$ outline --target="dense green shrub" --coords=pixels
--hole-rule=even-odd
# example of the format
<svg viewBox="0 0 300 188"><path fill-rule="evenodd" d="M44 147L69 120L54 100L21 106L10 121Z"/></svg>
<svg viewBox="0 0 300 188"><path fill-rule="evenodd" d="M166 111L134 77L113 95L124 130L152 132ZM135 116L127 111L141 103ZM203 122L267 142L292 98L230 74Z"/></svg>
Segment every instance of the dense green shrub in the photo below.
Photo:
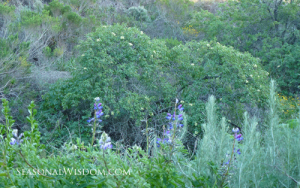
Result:
<svg viewBox="0 0 300 188"><path fill-rule="evenodd" d="M166 54L168 48L160 41L151 39L136 28L127 28L123 25L116 25L114 26L105 26L98 28L96 32L92 33L87 36L88 39L80 44L79 49L81 55L77 60L78 64L74 65L73 69L71 73L73 78L67 81L56 83L43 98L44 100L41 107L45 116L52 114L53 115L60 111L71 121L84 120L90 113L90 103L95 96L99 96L105 107L106 122L111 125L118 120L123 122L117 129L121 130L125 127L137 125L141 125L141 120L154 113L158 113L159 109L163 103L169 103L171 94L175 92L170 83L166 80L164 75L165 69L168 63ZM82 132L86 132L86 129L82 128ZM55 125L48 124L49 128ZM117 132L114 134L121 134L121 132ZM74 127L72 130L77 132ZM158 101L162 101L161 105Z"/></svg>
<svg viewBox="0 0 300 188"><path fill-rule="evenodd" d="M285 95L294 94L299 92L299 75L297 74L299 65L298 51L299 47L299 15L300 9L298 5L299 1L274 1L244 0L240 1L230 1L220 4L216 14L211 13L206 10L201 10L195 13L190 22L186 23L201 33L201 37L212 41L215 37L219 43L232 46L242 52L247 51L256 57L261 58L264 68L270 73L272 77L278 80L279 87Z"/></svg>
<svg viewBox="0 0 300 188"><path fill-rule="evenodd" d="M149 18L147 10L143 7L131 7L127 10L127 14L133 17L134 17L135 20L140 21L149 21Z"/></svg>
<svg viewBox="0 0 300 188"><path fill-rule="evenodd" d="M268 86L266 82L268 79L268 73L262 69L259 59L255 58L248 53L242 53L233 49L232 47L227 47L215 42L190 42L183 45L178 45L171 50L170 57L172 70L171 73L176 79L177 90L180 94L180 98L188 103L187 107L187 111L190 115L189 123L196 126L201 124L206 116L200 112L204 110L204 104L209 95L213 94L216 98L220 108L220 112L235 124L238 125L242 123L241 117L246 107L257 108L262 108L265 106L268 93ZM199 132L199 128L194 128Z"/></svg>

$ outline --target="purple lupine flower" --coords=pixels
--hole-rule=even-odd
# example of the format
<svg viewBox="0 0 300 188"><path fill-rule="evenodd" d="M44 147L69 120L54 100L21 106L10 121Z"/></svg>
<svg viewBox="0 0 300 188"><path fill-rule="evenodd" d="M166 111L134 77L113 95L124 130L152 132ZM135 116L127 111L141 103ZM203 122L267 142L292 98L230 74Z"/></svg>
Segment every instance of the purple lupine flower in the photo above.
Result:
<svg viewBox="0 0 300 188"><path fill-rule="evenodd" d="M240 156L241 153L239 148L236 153L238 153Z"/></svg>
<svg viewBox="0 0 300 188"><path fill-rule="evenodd" d="M165 117L169 120L171 120L172 115L169 113L167 113L167 117Z"/></svg>
<svg viewBox="0 0 300 188"><path fill-rule="evenodd" d="M172 120L175 120L176 114L175 116L175 111L173 115L172 118L173 116Z"/></svg>
<svg viewBox="0 0 300 188"><path fill-rule="evenodd" d="M157 138L156 144L157 142L157 147L161 147L160 146L161 139L159 138Z"/></svg>
<svg viewBox="0 0 300 188"><path fill-rule="evenodd" d="M181 106L183 105L181 103L178 107L179 111L183 111L185 109Z"/></svg>
<svg viewBox="0 0 300 188"><path fill-rule="evenodd" d="M235 133L238 133L239 132L239 128L234 128L231 130Z"/></svg>
<svg viewBox="0 0 300 188"><path fill-rule="evenodd" d="M96 118L101 118L99 117L103 116L104 112L103 114L102 110L100 110L96 112Z"/></svg>
<svg viewBox="0 0 300 188"><path fill-rule="evenodd" d="M172 130L173 128L173 124L171 123L169 123L169 130Z"/></svg>
<svg viewBox="0 0 300 188"><path fill-rule="evenodd" d="M108 149L112 149L111 138L104 132L103 132L99 141L100 149L104 149L104 150Z"/></svg>
<svg viewBox="0 0 300 188"><path fill-rule="evenodd" d="M172 140L168 138L164 138L163 143L166 143L171 144L172 142Z"/></svg>
<svg viewBox="0 0 300 188"><path fill-rule="evenodd" d="M15 144L19 145L19 144L16 139L12 138L11 139L10 145L15 145Z"/></svg>
<svg viewBox="0 0 300 188"><path fill-rule="evenodd" d="M92 118L86 121L89 123L91 122L94 121L94 118Z"/></svg>
<svg viewBox="0 0 300 188"><path fill-rule="evenodd" d="M183 125L184 124L178 124L177 127L181 127L182 129Z"/></svg>
<svg viewBox="0 0 300 188"><path fill-rule="evenodd" d="M172 133L168 130L169 131L165 131L164 134L166 136L170 136L171 134Z"/></svg>
<svg viewBox="0 0 300 188"><path fill-rule="evenodd" d="M163 135L167 137L162 140L159 138L157 138L156 144L157 142L157 147L160 147L160 145L165 143L167 144L171 144L172 142L172 138L171 140L172 133L174 130L174 126L179 127L183 127L183 124L182 124L178 122L183 120L183 116L182 114L176 115L175 111L173 114L169 113L168 112L166 117L169 121L170 119L169 126L169 127L167 131L164 131ZM182 106L184 105L180 104L178 107L179 111L183 111L184 108ZM176 98L176 105L179 101L178 98L177 100Z"/></svg>
<svg viewBox="0 0 300 188"><path fill-rule="evenodd" d="M100 145L100 149L104 149L104 150L108 149L112 149L112 145L109 141L109 143L105 143L104 145Z"/></svg>
<svg viewBox="0 0 300 188"><path fill-rule="evenodd" d="M178 121L182 121L183 119L182 114L178 115Z"/></svg>
<svg viewBox="0 0 300 188"><path fill-rule="evenodd" d="M94 103L94 109L96 112L96 117L98 122L102 122L103 121L99 118L102 116L103 116L104 112L103 114L102 109L103 108L102 103L98 103L100 99L101 98L97 97L95 99L96 103ZM90 123L96 120L94 119L96 118L92 118L86 121L89 123Z"/></svg>
<svg viewBox="0 0 300 188"><path fill-rule="evenodd" d="M18 137L18 129L13 129L12 134L14 138L11 138L10 146L11 145L16 145L14 144L18 145L23 142L23 139L21 139L24 135L22 132Z"/></svg>
<svg viewBox="0 0 300 188"><path fill-rule="evenodd" d="M242 140L243 140L243 138L241 134L238 134L238 136L235 132L235 137L238 142Z"/></svg>

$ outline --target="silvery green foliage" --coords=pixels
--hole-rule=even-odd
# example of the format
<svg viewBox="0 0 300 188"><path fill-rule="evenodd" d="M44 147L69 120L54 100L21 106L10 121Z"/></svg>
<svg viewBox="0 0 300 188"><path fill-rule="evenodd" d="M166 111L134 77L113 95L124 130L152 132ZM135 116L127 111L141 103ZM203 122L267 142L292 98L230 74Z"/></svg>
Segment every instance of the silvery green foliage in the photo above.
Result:
<svg viewBox="0 0 300 188"><path fill-rule="evenodd" d="M291 128L286 124L282 124L277 114L277 103L276 84L272 79L270 86L269 109L269 120L266 126L258 125L256 118L249 118L246 112L244 115L244 123L243 128L244 138L242 150L242 154L239 159L239 163L237 166L237 170L233 177L232 183L228 184L232 187L294 187L299 186L300 178L299 168L300 164L300 143L299 134L300 132L299 119L297 119L297 126Z"/></svg>
<svg viewBox="0 0 300 188"><path fill-rule="evenodd" d="M219 124L217 117L215 115L216 106L215 101L215 97L210 95L208 102L206 106L207 118L207 123L203 124L204 134L203 138L200 142L198 146L199 147L196 155L196 159L197 171L199 171L199 175L204 173L208 173L209 168L208 168L207 164L211 161L217 164L221 162L224 158L226 154L231 152L231 144L228 132L228 127L225 122L226 122L224 117Z"/></svg>

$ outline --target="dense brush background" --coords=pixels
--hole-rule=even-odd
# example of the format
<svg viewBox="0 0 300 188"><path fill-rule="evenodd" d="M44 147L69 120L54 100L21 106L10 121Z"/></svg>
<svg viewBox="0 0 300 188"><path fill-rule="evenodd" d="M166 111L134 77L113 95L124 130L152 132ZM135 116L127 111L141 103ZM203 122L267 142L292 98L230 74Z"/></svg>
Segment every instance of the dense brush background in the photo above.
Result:
<svg viewBox="0 0 300 188"><path fill-rule="evenodd" d="M7 120L9 114L4 110L0 117L0 142L7 143L11 129L18 129L20 133L26 131L38 131L41 135L36 144L24 142L21 148L31 166L57 169L62 166L82 168L93 168L106 166L105 157L100 152L99 161L93 159L99 154L89 146L92 133L87 121L93 114L94 97L100 97L104 113L101 124L101 131L105 131L112 138L114 149L106 154L111 168L131 168L134 174L122 178L108 177L54 176L55 181L39 176L26 176L28 181L17 175L15 168L30 168L18 154L17 148L11 149L9 145L1 144L0 175L0 187L55 187L80 185L84 187L159 187L296 187L300 185L300 116L299 111L300 99L300 0L192 0L56 0L52 1L30 0L0 0L0 98L8 100L14 124ZM156 148L156 141L168 124L165 114L174 112L176 97L184 107L184 129L175 136L179 141L176 149L171 152ZM227 161L226 155L231 153L234 139L231 129L238 126L245 139L239 145L242 154L237 156L228 173L224 172L223 161ZM36 102L38 129L33 127L33 121L27 122L28 108L32 100ZM72 144L89 147L88 151L84 149L72 150ZM6 109L3 101L0 107ZM95 138L100 139L101 132ZM80 166L75 160L81 160Z"/></svg>

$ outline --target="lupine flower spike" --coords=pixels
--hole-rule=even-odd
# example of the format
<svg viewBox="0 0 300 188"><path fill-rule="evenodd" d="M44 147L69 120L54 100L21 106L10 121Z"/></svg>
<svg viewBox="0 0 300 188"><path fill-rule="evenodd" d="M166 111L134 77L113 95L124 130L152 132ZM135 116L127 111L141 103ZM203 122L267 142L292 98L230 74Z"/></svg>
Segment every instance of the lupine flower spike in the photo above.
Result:
<svg viewBox="0 0 300 188"><path fill-rule="evenodd" d="M112 149L111 138L104 132L103 132L99 141L100 149L106 150L107 149Z"/></svg>
<svg viewBox="0 0 300 188"><path fill-rule="evenodd" d="M104 113L102 111L102 103L99 103L100 99L101 98L97 97L93 100L95 100L94 107L94 117L86 121L89 123L94 122L92 130L93 132L92 140L91 144L93 145L95 137L96 132L96 128L100 126L99 125L98 122L99 123L102 122L101 117ZM97 121L98 123L96 123Z"/></svg>
<svg viewBox="0 0 300 188"><path fill-rule="evenodd" d="M184 125L180 122L183 120L183 114L176 115L175 111L173 114L169 113L167 113L166 119L170 121L169 124L169 126L167 130L164 130L163 136L165 137L163 139L159 138L158 137L156 142L157 143L157 147L160 147L161 144L170 144L173 142L174 136L174 132L176 128L182 128L183 126ZM182 104L181 104L177 107L180 113L183 112L184 109ZM179 100L177 99L175 100L176 104L178 104ZM176 126L175 128L174 130L174 126ZM173 135L173 139L172 137Z"/></svg>

